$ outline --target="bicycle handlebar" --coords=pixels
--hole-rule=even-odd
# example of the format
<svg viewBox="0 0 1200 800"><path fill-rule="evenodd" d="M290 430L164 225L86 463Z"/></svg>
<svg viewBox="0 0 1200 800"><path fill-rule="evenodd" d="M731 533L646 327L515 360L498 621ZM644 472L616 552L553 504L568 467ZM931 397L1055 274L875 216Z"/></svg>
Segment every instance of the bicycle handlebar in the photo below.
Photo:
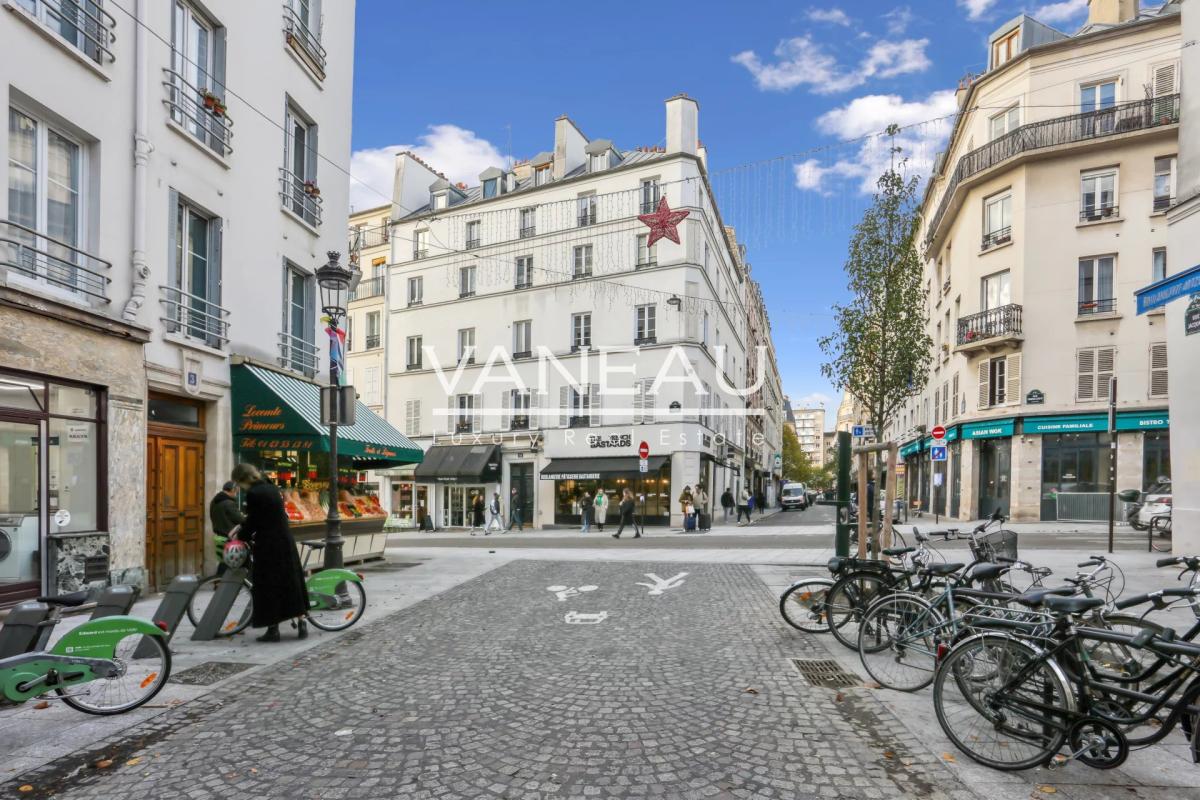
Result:
<svg viewBox="0 0 1200 800"><path fill-rule="evenodd" d="M1177 557L1171 557L1160 559L1156 562L1156 566L1161 567L1172 566L1182 564L1186 565L1188 569L1195 570L1200 570L1200 556L1179 556Z"/></svg>
<svg viewBox="0 0 1200 800"><path fill-rule="evenodd" d="M1115 608L1122 610L1134 606L1150 602L1154 603L1155 607L1161 610L1168 605L1163 598L1172 597L1176 598L1187 597L1192 597L1200 595L1200 590L1188 588L1182 589L1162 589L1152 592L1127 598L1114 603Z"/></svg>

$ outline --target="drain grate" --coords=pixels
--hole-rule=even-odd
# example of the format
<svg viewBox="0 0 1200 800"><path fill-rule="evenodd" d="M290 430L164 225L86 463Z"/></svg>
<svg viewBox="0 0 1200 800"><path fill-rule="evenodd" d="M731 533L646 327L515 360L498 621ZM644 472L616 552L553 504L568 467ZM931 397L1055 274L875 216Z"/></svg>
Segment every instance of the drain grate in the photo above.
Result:
<svg viewBox="0 0 1200 800"><path fill-rule="evenodd" d="M863 685L862 679L854 673L844 670L835 660L825 659L791 659L793 664L807 683L813 686L818 686L830 688L843 688Z"/></svg>
<svg viewBox="0 0 1200 800"><path fill-rule="evenodd" d="M208 686L226 678L257 666L259 664L235 662L205 662L174 674L170 678L171 682L189 685Z"/></svg>

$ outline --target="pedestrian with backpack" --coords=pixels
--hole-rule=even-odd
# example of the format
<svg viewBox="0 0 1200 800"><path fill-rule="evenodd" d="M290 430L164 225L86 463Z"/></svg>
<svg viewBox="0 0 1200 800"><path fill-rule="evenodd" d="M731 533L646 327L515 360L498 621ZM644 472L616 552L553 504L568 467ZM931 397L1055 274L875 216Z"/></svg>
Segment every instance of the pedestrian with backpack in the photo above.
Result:
<svg viewBox="0 0 1200 800"><path fill-rule="evenodd" d="M727 523L735 507L735 500L731 490L728 486L722 494L720 498L720 502L723 510L724 522Z"/></svg>

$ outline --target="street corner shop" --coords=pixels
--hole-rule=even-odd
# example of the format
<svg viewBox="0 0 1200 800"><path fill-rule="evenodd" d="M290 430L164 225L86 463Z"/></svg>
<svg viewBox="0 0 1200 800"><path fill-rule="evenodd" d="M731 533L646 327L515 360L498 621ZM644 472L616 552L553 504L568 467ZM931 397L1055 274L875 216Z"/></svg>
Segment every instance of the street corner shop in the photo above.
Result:
<svg viewBox="0 0 1200 800"><path fill-rule="evenodd" d="M331 474L328 430L320 418L320 385L250 363L232 366L233 444L237 460L257 466L266 478L280 489L293 532L299 540L324 537L325 521L331 500L337 504L346 541L344 555L348 561L382 556L386 536L382 533L386 516L379 483L368 478L369 472L422 462L422 449L358 401L355 425L337 427L338 457L336 475Z"/></svg>
<svg viewBox="0 0 1200 800"><path fill-rule="evenodd" d="M1016 520L1102 521L1108 519L1108 459L1110 444L1107 413L1094 413L1008 417L946 425L947 460L932 462L929 436L907 442L899 450L905 465L903 493L911 509L964 520L985 517L998 508ZM1117 460L1116 489L1145 488L1162 475L1170 476L1169 416L1165 408L1140 411L1119 411L1116 416Z"/></svg>

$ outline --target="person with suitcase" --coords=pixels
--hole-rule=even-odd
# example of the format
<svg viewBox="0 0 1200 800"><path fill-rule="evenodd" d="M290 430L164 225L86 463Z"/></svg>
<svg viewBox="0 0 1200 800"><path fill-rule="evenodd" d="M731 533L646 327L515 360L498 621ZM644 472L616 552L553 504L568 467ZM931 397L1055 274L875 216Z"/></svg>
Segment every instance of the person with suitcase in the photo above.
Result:
<svg viewBox="0 0 1200 800"><path fill-rule="evenodd" d="M706 490L702 487L698 487L694 494L694 504L697 516L697 528L701 531L708 531L711 527L711 520L709 512L709 499Z"/></svg>

